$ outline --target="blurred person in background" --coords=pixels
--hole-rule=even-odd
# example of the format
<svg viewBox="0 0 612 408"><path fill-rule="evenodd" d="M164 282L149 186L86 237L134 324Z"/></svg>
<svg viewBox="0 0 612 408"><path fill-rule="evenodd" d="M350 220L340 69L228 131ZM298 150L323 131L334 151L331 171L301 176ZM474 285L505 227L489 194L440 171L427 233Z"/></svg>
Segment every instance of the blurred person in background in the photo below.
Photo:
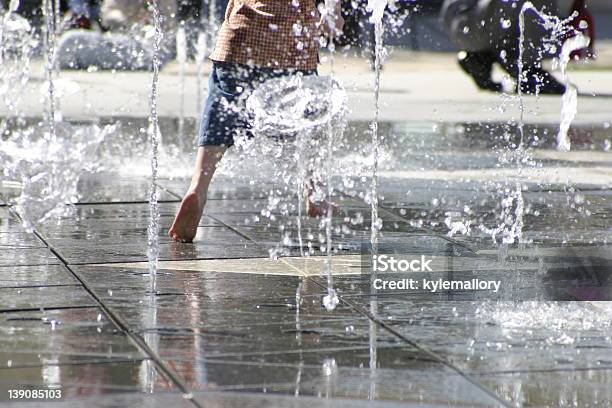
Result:
<svg viewBox="0 0 612 408"><path fill-rule="evenodd" d="M512 78L517 78L519 73L519 42L520 36L519 19L520 11L527 0L445 0L441 12L442 25L460 51L459 56L459 64L464 71L469 74L480 89L498 92L502 91L502 85L491 78L493 64L497 62ZM557 56L564 40L575 34L568 34L554 39L550 29L544 26L541 18L534 11L527 11L525 15L523 63L524 80L520 84L522 92L528 94L564 94L565 87L541 66L544 59ZM583 1L577 0L574 4L570 13L576 11L578 16L572 21L572 25L580 31L585 31L584 24L592 26L592 19ZM531 0L534 7L549 15L561 16L556 0Z"/></svg>
<svg viewBox="0 0 612 408"><path fill-rule="evenodd" d="M58 49L58 60L61 69L88 69L92 67L100 69L131 70L147 70L152 68L154 32L152 25L152 13L146 2L130 0L104 0L100 7L100 22L107 32L78 29L74 29L64 32L60 38ZM174 42L172 33L176 26L175 21L177 4L175 0L157 0L162 17L162 29L165 34L161 49L160 61L163 65L174 56Z"/></svg>
<svg viewBox="0 0 612 408"><path fill-rule="evenodd" d="M68 0L68 9L64 17L62 27L63 31L71 29L91 29L95 26L99 27L100 9L100 1L96 0Z"/></svg>

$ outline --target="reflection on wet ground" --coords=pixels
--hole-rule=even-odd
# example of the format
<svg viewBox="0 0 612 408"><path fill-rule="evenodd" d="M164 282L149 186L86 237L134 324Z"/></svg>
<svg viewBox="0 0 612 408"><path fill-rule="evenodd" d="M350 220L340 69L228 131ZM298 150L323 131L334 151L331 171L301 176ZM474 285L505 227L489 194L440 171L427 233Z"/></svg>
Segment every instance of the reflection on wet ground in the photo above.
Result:
<svg viewBox="0 0 612 408"><path fill-rule="evenodd" d="M280 198L288 205L270 206L270 191L279 185L272 177L222 171L216 180L194 244L177 244L161 238L157 292L153 293L146 267L147 172L110 176L108 170L85 177L79 186L82 196L75 215L41 226L35 234L26 234L9 206L0 206L0 400L8 402L8 389L63 389L63 406L166 406L283 407L321 406L342 407L417 405L422 406L612 406L611 307L609 300L611 189L609 176L594 177L595 169L610 168L609 131L601 128L576 129L573 134L576 150L563 156L551 149L554 131L530 127L534 171L525 180L524 245L494 243L491 235L475 227L449 234L454 222L467 220L491 228L500 222L502 208L500 151L517 137L494 126L387 124L381 191L382 243L392 251L435 258L434 269L472 278L498 278L512 286L498 301L465 293L432 295L425 292L373 290L370 274L363 272L360 251L369 238L370 215L366 189L368 162L357 168L353 153L368 142L364 124L354 124L350 132L354 148L338 160L350 170L337 176L339 213L334 216L334 249L338 272L335 281L342 303L331 313L320 304L326 290L321 271L321 221L302 219L303 247L297 241L295 196L287 193ZM165 234L188 182L185 177L171 179L167 174L161 181L161 234ZM561 283L578 277L598 280L598 291L569 291ZM544 176L546 168L559 169L590 182L579 185ZM583 302L557 302L561 290L568 299L587 299ZM468 170L479 177L452 176L453 172ZM300 249L313 254L306 262L298 257ZM2 187L3 198L10 197L14 189ZM168 122L166 132L171 135L173 122ZM270 252L284 257L270 260Z"/></svg>

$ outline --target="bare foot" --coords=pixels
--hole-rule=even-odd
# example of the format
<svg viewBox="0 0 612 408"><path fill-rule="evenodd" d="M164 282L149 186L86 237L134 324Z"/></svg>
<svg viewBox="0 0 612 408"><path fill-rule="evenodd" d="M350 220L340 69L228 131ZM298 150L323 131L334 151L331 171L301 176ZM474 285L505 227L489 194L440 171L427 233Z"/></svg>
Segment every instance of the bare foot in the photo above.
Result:
<svg viewBox="0 0 612 408"><path fill-rule="evenodd" d="M170 229L168 234L174 241L181 242L192 242L196 235L199 222L201 218L206 201L205 199L201 199L195 192L188 192L183 199L178 212Z"/></svg>

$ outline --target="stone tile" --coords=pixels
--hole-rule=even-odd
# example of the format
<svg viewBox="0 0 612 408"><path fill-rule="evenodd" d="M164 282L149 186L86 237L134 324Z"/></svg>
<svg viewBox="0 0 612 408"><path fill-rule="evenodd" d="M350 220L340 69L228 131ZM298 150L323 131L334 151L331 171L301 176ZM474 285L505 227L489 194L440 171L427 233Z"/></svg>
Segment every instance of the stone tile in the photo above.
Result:
<svg viewBox="0 0 612 408"><path fill-rule="evenodd" d="M273 183L261 183L253 184L248 180L235 177L230 177L219 174L215 176L215 182L211 184L207 199L212 200L243 199L267 199L268 192L275 187ZM166 189L181 197L186 193L190 180L186 178L182 179L177 178L172 180L166 179L160 180L159 184Z"/></svg>
<svg viewBox="0 0 612 408"><path fill-rule="evenodd" d="M102 246L96 246L92 248L72 246L68 244L54 244L59 254L70 264L76 265L83 264L104 264L110 262L146 262L148 248L146 243L138 242L133 244L119 244ZM247 258L255 258L269 255L266 250L254 244L218 245L211 245L206 243L196 244L184 244L170 242L159 245L159 260L166 260L222 259Z"/></svg>
<svg viewBox="0 0 612 408"><path fill-rule="evenodd" d="M106 304L126 322L144 336L155 338L159 354L170 357L184 356L188 359L205 356L224 356L251 353L266 353L290 350L329 348L367 347L368 341L364 327L368 322L349 309L340 307L332 313L326 312L321 303L322 293L320 287L305 283L300 286L300 280L294 277L211 273L206 275L187 271L161 271L157 279L158 294L153 300L148 293L151 284L148 277L138 270L114 269L100 274L99 267L83 266L76 268L77 272ZM298 311L295 306L298 285L300 289L301 306ZM381 341L396 341L388 336L381 336ZM302 344L302 338L309 341Z"/></svg>
<svg viewBox="0 0 612 408"><path fill-rule="evenodd" d="M244 392L216 392L212 391L198 392L194 393L196 400L200 402L205 406L221 406L229 408L309 408L314 406L324 408L389 408L407 405L402 403L387 401L349 399L347 398L328 398L323 394L317 397L300 394L299 389L297 395L293 396L276 394L271 392L262 393ZM419 403L418 406L425 408L439 406L425 403Z"/></svg>
<svg viewBox="0 0 612 408"><path fill-rule="evenodd" d="M241 259L216 259L173 261L160 261L160 268L166 271L188 271L221 274L225 273L294 276L317 276L323 274L326 258L318 256L310 257L284 257L280 259L261 258ZM334 256L334 275L351 274L361 274L361 257L357 255L346 255L344 256ZM148 265L144 263L118 263L100 265L107 268L128 268L140 270L148 270Z"/></svg>
<svg viewBox="0 0 612 408"><path fill-rule="evenodd" d="M169 392L163 391L153 394L149 394L145 392L118 390L120 391L108 390L101 390L94 386L92 387L80 387L71 389L67 399L59 401L53 401L53 407L70 408L76 408L85 406L95 408L136 407L166 408L170 406L178 408L193 408L193 403L188 400L181 394L177 392ZM22 402L15 403L8 402L3 405L7 407L39 407L41 402ZM234 405L237 407L241 405Z"/></svg>
<svg viewBox="0 0 612 408"><path fill-rule="evenodd" d="M145 392L151 390L161 392L170 390L174 388L167 378L154 367L149 360L139 361L80 364L59 364L51 359L44 367L13 368L0 368L0 401L8 401L8 389L56 389L61 386L63 398L70 399L82 398L92 396L101 396L109 394L131 391L140 391Z"/></svg>
<svg viewBox="0 0 612 408"><path fill-rule="evenodd" d="M460 376L443 369L433 369L423 370L419 367L394 370L379 368L372 370L368 368L347 368L336 365L330 360L320 366L294 366L270 365L258 363L250 364L203 363L194 367L178 365L179 363L169 362L187 383L194 389L227 390L238 390L252 392L308 396L316 396L324 398L344 398L380 400L390 400L405 403L417 403L435 405L470 406L486 406L497 405L495 400ZM197 378L197 373L206 372L206 377Z"/></svg>
<svg viewBox="0 0 612 408"><path fill-rule="evenodd" d="M428 299L416 299L401 295L377 297L377 316L409 339L429 349L466 372L471 373L567 368L582 368L610 364L609 354L612 344L605 334L610 326L610 315L606 315L597 309L593 310L584 307L584 302L563 303L526 301L520 302L454 301L443 301ZM354 296L352 300L367 308L371 298Z"/></svg>
<svg viewBox="0 0 612 408"><path fill-rule="evenodd" d="M117 176L116 174L98 173L99 174L86 175L79 180L78 190L81 197L79 202L84 203L113 202L148 202L149 194L150 182L147 177L135 177ZM162 189L158 189L159 193L158 199L164 201L175 201L178 199L173 195L169 194Z"/></svg>
<svg viewBox="0 0 612 408"><path fill-rule="evenodd" d="M48 287L1 288L0 289L0 311L2 312L25 309L48 309L74 307L97 306L94 300L81 286L50 286Z"/></svg>
<svg viewBox="0 0 612 408"><path fill-rule="evenodd" d="M609 385L612 381L612 367L593 367L592 369L568 370L561 369L557 370L538 370L508 374L488 374L477 377L482 383L518 406L554 406L561 407L570 404L577 406L587 406L608 407L612 406L612 390Z"/></svg>
<svg viewBox="0 0 612 408"><path fill-rule="evenodd" d="M45 246L43 242L35 235L24 232L20 232L14 231L16 228L12 228L8 231L4 232L0 229L0 249L6 249L13 248L17 249L34 248L44 248Z"/></svg>
<svg viewBox="0 0 612 408"><path fill-rule="evenodd" d="M0 207L0 233L24 233L22 226L20 221L9 212L8 207Z"/></svg>
<svg viewBox="0 0 612 408"><path fill-rule="evenodd" d="M145 244L141 242L141 238L147 235L147 226L128 226L115 223L102 222L89 225L66 226L56 229L48 229L43 232L46 240L55 248L71 247L106 246ZM210 245L238 245L247 243L248 241L235 232L228 228L216 226L198 227L195 243ZM172 243L167 234L167 230L160 230L159 239L160 244L165 245Z"/></svg>
<svg viewBox="0 0 612 408"><path fill-rule="evenodd" d="M55 265L60 263L59 259L46 248L14 248L2 248L0 251L0 267L23 266L36 266Z"/></svg>
<svg viewBox="0 0 612 408"><path fill-rule="evenodd" d="M36 286L81 285L69 272L63 265L40 265L38 266L8 266L0 267L0 288L6 288L10 287L14 288Z"/></svg>
<svg viewBox="0 0 612 408"><path fill-rule="evenodd" d="M108 362L114 360L128 360L141 359L145 357L125 334L119 331L98 307L39 311L4 312L0 314L0 333L3 340L0 345L0 367L15 368L33 366L44 366L51 360L56 364L79 364L95 362Z"/></svg>
<svg viewBox="0 0 612 408"><path fill-rule="evenodd" d="M302 396L296 397L284 395L241 392L226 392L205 391L193 393L195 399L204 407L245 408L309 408L313 406L324 408L388 408L397 407L398 403L379 401L363 401L351 399L331 399ZM65 408L74 408L84 406L98 408L114 408L120 406L144 406L154 408L165 408L169 406L180 408L190 408L194 405L182 396L182 394L161 392L152 395L144 393L132 392L121 392L104 395L77 397L59 402L54 402L54 406ZM8 407L39 407L39 403L20 402L18 403L4 403ZM423 404L419 406L426 408L434 406Z"/></svg>

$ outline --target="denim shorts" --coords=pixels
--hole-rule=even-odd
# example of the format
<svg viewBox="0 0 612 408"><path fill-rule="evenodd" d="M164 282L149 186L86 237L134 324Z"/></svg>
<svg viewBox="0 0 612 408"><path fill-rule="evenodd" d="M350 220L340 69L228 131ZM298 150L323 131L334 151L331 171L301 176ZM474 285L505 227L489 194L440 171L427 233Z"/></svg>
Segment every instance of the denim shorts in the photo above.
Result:
<svg viewBox="0 0 612 408"><path fill-rule="evenodd" d="M249 124L250 120L246 108L246 100L257 85L268 79L300 73L304 75L316 75L317 70L280 69L253 67L237 63L213 61L212 71L209 77L208 86L208 95L204 105L199 127L198 146L207 146L211 145L231 147L234 143L234 136L242 134L248 137L252 137Z"/></svg>

